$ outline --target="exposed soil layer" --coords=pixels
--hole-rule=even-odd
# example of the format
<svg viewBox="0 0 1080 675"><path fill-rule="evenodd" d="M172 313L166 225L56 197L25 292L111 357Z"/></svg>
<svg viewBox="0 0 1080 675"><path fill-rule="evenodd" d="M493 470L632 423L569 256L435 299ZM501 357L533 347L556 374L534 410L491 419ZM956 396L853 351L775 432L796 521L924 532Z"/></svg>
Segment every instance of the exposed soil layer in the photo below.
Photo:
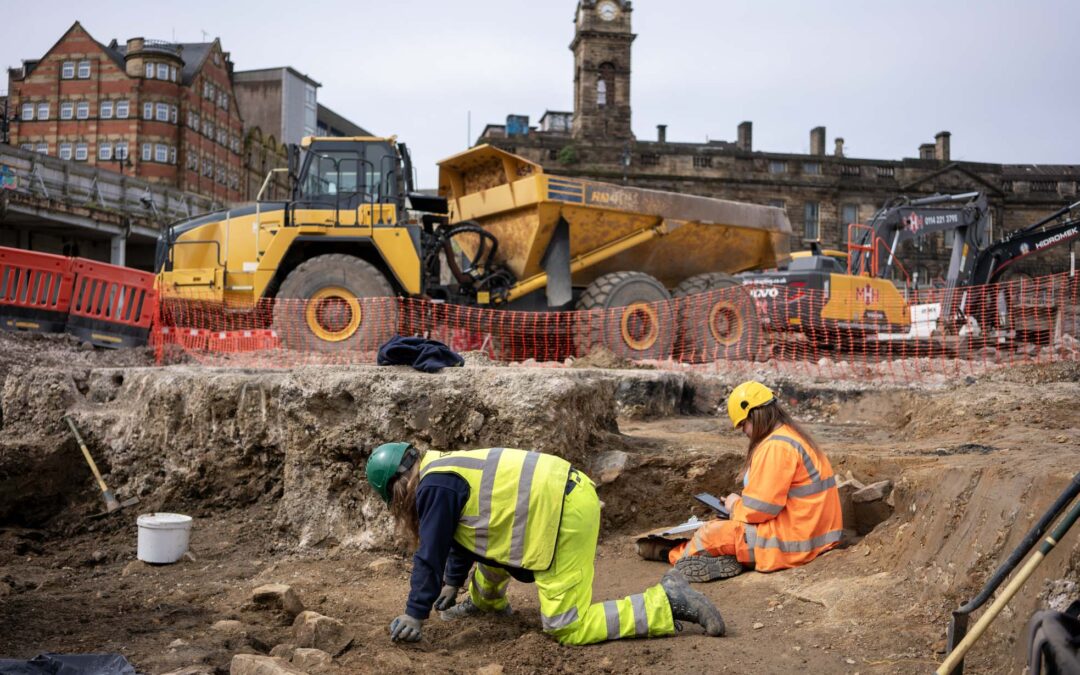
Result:
<svg viewBox="0 0 1080 675"><path fill-rule="evenodd" d="M736 488L746 441L712 414L733 382L723 376L650 371L570 370L470 367L428 376L397 368L305 368L287 372L145 367L146 354L84 351L69 344L18 336L3 343L25 354L4 360L0 457L0 657L31 657L40 652L119 651L148 673L201 664L224 673L236 653L264 653L293 639L287 617L253 606L250 591L266 582L290 584L308 608L343 621L356 639L333 663L337 672L473 672L494 662L507 673L696 672L750 672L928 672L941 658L948 613L974 593L1080 467L1080 377L1071 365L1016 369L942 386L902 390L790 380L776 383L784 400L809 424L838 470L866 482L893 480L893 515L869 535L800 569L767 575L752 573L700 587L721 609L729 626L728 638L706 638L692 625L672 639L623 641L584 648L562 647L540 634L536 593L527 585L511 584L514 617L444 622L432 617L418 646L391 645L385 626L403 610L411 562L394 544L383 505L363 486L359 472L374 443L404 437L434 449L511 445L559 453L598 478L604 509L594 597L601 600L639 591L658 581L666 566L637 558L630 534L704 513L689 497L699 491L723 494ZM1020 669L1024 625L1034 609L1078 591L1080 552L1075 531L1054 552L967 660L969 672L1012 673ZM192 559L160 568L134 562L136 515L156 509L193 514ZM119 497L140 496L139 506L101 519L87 518L102 509L88 472L60 417L73 416Z"/></svg>

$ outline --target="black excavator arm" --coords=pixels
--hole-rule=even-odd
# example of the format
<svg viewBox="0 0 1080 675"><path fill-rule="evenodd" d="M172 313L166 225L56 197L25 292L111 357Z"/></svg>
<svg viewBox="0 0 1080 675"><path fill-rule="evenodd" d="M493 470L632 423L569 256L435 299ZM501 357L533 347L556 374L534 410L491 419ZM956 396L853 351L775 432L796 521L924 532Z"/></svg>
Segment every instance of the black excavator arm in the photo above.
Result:
<svg viewBox="0 0 1080 675"><path fill-rule="evenodd" d="M976 256L970 278L970 285L978 285L992 283L1000 280L1003 273L1014 263L1030 255L1042 253L1048 250L1080 239L1080 219L1068 218L1074 210L1080 209L1080 202L1076 202L1027 227L1012 233L1000 241L980 251ZM1052 225L1056 221L1062 221Z"/></svg>

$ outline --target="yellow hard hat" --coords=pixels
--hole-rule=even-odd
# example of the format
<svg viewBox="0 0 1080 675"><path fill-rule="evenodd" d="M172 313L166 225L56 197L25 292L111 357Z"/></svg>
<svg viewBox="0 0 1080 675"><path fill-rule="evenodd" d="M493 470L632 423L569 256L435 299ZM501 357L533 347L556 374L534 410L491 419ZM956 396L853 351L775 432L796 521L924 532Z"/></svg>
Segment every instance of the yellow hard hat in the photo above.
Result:
<svg viewBox="0 0 1080 675"><path fill-rule="evenodd" d="M768 387L756 381L747 381L736 386L729 397L727 404L729 416L733 424L733 428L738 428L746 419L750 410L775 401L775 395Z"/></svg>

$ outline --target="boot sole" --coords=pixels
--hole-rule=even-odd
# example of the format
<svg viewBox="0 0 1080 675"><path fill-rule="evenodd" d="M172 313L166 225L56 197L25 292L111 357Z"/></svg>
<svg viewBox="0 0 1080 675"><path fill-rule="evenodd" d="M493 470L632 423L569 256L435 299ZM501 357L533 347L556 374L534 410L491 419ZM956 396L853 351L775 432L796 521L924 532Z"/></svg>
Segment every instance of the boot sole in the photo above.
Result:
<svg viewBox="0 0 1080 675"><path fill-rule="evenodd" d="M679 570L689 582L700 583L729 578L739 575L744 571L742 566L734 556L699 556L685 557L676 562L675 569Z"/></svg>

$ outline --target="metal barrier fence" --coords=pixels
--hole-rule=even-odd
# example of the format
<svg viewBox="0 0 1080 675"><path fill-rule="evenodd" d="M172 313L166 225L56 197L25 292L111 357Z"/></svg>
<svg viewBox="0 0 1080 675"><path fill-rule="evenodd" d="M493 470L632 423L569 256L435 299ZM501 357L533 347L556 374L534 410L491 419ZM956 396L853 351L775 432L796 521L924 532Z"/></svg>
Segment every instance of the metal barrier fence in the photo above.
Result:
<svg viewBox="0 0 1080 675"><path fill-rule="evenodd" d="M183 218L188 218L221 208L222 204L212 199L106 170L6 145L0 145L0 189L14 193L64 202L77 206L92 206L121 212L133 218L143 218L158 222L169 222Z"/></svg>
<svg viewBox="0 0 1080 675"><path fill-rule="evenodd" d="M207 364L278 368L301 365L374 363L378 347L393 334L431 336L460 351L481 351L494 361L556 366L593 354L609 355L608 361L644 362L663 368L803 375L828 378L897 381L941 380L1021 363L1080 360L1080 288L1077 277L1058 275L965 289L930 289L860 315L849 307L849 321L834 319L836 301L814 290L779 287L766 298L753 297L747 287L717 290L664 302L578 312L523 312L465 307L412 299L384 298L331 299L326 301L266 300L246 309L225 306L222 302L163 299L160 327L151 338L164 362L181 353Z"/></svg>

